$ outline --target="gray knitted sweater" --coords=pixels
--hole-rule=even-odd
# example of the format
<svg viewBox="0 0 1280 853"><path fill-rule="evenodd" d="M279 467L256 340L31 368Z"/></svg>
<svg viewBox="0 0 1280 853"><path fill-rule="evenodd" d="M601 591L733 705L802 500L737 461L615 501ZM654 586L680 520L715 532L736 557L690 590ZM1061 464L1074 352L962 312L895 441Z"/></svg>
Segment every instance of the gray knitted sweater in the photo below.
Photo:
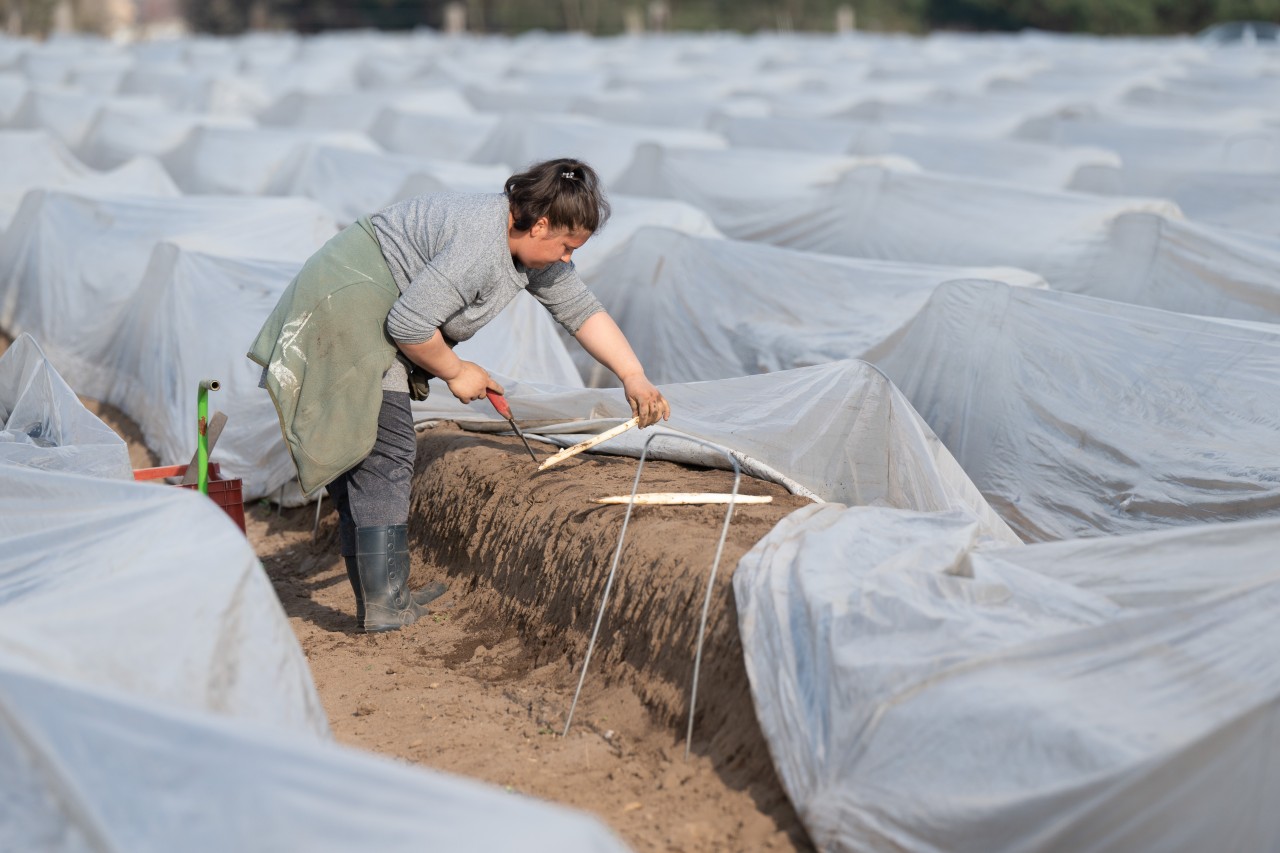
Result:
<svg viewBox="0 0 1280 853"><path fill-rule="evenodd" d="M396 342L413 344L429 340L438 328L455 343L467 340L492 319L524 288L572 335L588 317L604 308L584 285L572 263L555 263L543 270L527 269L513 260L508 243L508 202L504 194L437 193L413 197L368 217L384 257L401 295L387 316L387 331ZM403 367L397 360L384 378L384 389L407 390L407 379Z"/></svg>

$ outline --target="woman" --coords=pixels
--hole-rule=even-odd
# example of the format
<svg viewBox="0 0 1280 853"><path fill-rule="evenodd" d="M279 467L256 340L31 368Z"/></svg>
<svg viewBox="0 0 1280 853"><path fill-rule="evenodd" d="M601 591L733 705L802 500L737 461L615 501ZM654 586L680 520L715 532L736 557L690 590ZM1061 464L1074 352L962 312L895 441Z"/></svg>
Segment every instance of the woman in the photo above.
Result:
<svg viewBox="0 0 1280 853"><path fill-rule="evenodd" d="M557 158L508 178L503 194L431 194L410 199L362 219L333 238L304 264L259 334L248 356L264 368L262 385L271 393L304 492L327 486L338 510L341 547L356 600L359 631L398 630L426 613L422 606L443 592L442 584L410 593L407 519L416 445L409 400L425 398L426 376L442 378L455 397L466 404L503 390L480 365L460 359L451 349L489 322L522 288L539 300L594 358L616 375L642 428L671 416L668 402L649 380L622 332L579 278L570 258L608 218L609 206L595 172L582 161Z"/></svg>

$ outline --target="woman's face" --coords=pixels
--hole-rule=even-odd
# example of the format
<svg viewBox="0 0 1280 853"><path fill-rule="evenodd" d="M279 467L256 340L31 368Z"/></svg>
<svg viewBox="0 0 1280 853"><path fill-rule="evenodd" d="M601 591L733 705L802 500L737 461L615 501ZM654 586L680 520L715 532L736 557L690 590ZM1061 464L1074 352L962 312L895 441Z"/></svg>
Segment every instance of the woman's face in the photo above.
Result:
<svg viewBox="0 0 1280 853"><path fill-rule="evenodd" d="M545 217L540 219L526 232L509 231L509 243L512 256L526 267L533 269L544 269L556 262L569 262L574 251L582 246L591 237L591 232L551 227Z"/></svg>

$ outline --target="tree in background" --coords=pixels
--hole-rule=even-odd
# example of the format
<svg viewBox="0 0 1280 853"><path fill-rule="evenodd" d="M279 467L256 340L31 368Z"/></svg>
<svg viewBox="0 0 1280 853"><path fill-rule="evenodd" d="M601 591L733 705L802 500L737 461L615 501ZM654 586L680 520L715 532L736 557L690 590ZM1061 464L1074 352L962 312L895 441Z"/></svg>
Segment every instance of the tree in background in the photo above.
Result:
<svg viewBox="0 0 1280 853"><path fill-rule="evenodd" d="M834 30L838 7L852 4L860 29L922 32L937 28L1014 31L1028 28L1069 32L1148 34L1194 32L1218 21L1237 19L1280 20L1280 0L664 0L666 30L731 30L745 32L784 30L827 32ZM224 34L265 27L311 32L339 28L371 28L395 30L443 26L445 0L183 0L188 19L194 30ZM628 18L636 22L651 18L650 0L456 0L466 7L468 28L476 32L514 34L537 29L609 35L623 32ZM52 8L55 0L0 0L0 9L13 4Z"/></svg>
<svg viewBox="0 0 1280 853"><path fill-rule="evenodd" d="M127 16L131 11L128 7L128 0L0 0L0 23L9 34L46 37L56 29L67 29L72 31L107 34L121 17Z"/></svg>
<svg viewBox="0 0 1280 853"><path fill-rule="evenodd" d="M1027 28L1069 32L1089 32L1103 34L1161 34L1195 32L1219 21L1244 19L1280 20L1280 0L929 0L926 21L929 26L974 29L1019 30Z"/></svg>
<svg viewBox="0 0 1280 853"><path fill-rule="evenodd" d="M0 16L3 20L6 31L13 35L30 34L43 36L48 34L52 28L57 0L0 0Z"/></svg>

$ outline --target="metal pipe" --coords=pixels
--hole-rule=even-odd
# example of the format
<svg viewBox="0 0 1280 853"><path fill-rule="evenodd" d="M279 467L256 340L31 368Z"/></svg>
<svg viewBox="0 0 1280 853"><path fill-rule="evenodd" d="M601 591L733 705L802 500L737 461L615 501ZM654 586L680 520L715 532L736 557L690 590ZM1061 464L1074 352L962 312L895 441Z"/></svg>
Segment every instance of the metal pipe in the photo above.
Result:
<svg viewBox="0 0 1280 853"><path fill-rule="evenodd" d="M208 421L208 391L217 391L220 387L219 380L204 379L199 381L198 398L198 429L197 444L198 490L203 494L208 495L208 437L207 433Z"/></svg>

